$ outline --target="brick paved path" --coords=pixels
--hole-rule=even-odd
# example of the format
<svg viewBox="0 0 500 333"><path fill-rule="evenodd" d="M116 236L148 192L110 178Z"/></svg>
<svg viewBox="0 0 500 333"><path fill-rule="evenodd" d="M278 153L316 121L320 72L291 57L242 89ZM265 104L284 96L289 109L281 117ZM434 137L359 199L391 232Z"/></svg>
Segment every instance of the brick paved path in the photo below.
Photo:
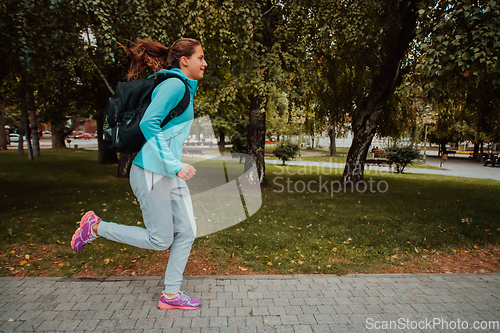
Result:
<svg viewBox="0 0 500 333"><path fill-rule="evenodd" d="M383 275L350 275L346 276L324 275L217 276L199 277L186 277L183 286L184 290L203 301L202 309L192 311L172 310L159 310L156 305L162 289L162 277L115 277L100 279L30 278L0 278L0 332L50 332L57 331L80 332L227 332L287 332L348 332L385 331L384 325L398 325L392 332L447 331L472 332L474 322L484 327L479 332L500 332L500 327L492 328L500 323L500 274L479 275L475 274L387 274ZM469 329L462 329L466 323Z"/></svg>

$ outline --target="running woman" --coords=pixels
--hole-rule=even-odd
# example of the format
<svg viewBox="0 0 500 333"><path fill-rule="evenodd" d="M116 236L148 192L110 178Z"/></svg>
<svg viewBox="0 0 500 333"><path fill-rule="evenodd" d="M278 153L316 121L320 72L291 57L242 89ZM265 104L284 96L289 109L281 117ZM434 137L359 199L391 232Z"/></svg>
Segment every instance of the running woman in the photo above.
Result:
<svg viewBox="0 0 500 333"><path fill-rule="evenodd" d="M149 69L154 73L165 71L179 74L187 84L191 97L187 110L181 115L173 119L161 129L160 125L170 111L181 101L186 89L184 84L179 78L171 78L160 83L152 93L152 100L139 125L147 141L134 159L130 174L130 183L135 195L138 199L142 212L145 228L125 225L104 221L91 210L82 217L80 224L73 237L71 244L74 251L81 252L86 245L100 236L110 240L146 249L162 251L170 248L170 255L165 274L165 286L157 306L162 309L176 308L186 310L198 309L201 305L200 301L180 290L184 271L196 234L196 227L190 194L186 181L194 176L196 171L193 166L180 162L182 155L182 146L189 134L194 115L193 100L197 90L197 80L202 79L207 65L202 48L198 40L184 38L176 41L168 48L157 42L145 39L133 43L131 48L122 46L132 59L132 66L127 76L130 80L140 78L143 72Z"/></svg>

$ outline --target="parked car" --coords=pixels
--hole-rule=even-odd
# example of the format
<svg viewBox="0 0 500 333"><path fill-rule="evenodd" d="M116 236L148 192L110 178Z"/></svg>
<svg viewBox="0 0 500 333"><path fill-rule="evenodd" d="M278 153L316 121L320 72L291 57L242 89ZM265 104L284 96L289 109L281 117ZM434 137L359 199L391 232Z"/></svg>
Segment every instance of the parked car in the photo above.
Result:
<svg viewBox="0 0 500 333"><path fill-rule="evenodd" d="M10 133L9 138L10 136L10 140L11 144L13 142L19 142L19 136L21 135L14 133ZM24 139L25 140L26 140L25 136Z"/></svg>
<svg viewBox="0 0 500 333"><path fill-rule="evenodd" d="M81 133L83 134L78 134L74 136L74 139L87 139L89 140L93 137L88 133Z"/></svg>

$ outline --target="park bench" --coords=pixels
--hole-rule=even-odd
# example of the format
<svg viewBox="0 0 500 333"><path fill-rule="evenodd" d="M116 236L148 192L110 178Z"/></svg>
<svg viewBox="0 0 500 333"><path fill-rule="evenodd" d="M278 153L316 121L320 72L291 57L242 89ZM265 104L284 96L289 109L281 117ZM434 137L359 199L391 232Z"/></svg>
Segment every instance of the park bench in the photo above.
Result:
<svg viewBox="0 0 500 333"><path fill-rule="evenodd" d="M486 166L491 163L491 167L495 167L495 165L499 165L500 163L500 155L495 156L495 155L491 153L487 153L489 154L486 154L484 159L485 161L483 165Z"/></svg>
<svg viewBox="0 0 500 333"><path fill-rule="evenodd" d="M380 158L385 156L385 151L381 150L374 150L373 153L373 157L376 158Z"/></svg>
<svg viewBox="0 0 500 333"><path fill-rule="evenodd" d="M188 156L190 155L192 156L197 155L204 156L204 152L202 150L196 149L189 149L185 150L185 151Z"/></svg>
<svg viewBox="0 0 500 333"><path fill-rule="evenodd" d="M365 161L365 165L369 165L385 167L386 166L390 168L392 168L392 163L388 162L390 161L379 159L368 159Z"/></svg>
<svg viewBox="0 0 500 333"><path fill-rule="evenodd" d="M264 152L264 157L274 157L274 153L267 151Z"/></svg>

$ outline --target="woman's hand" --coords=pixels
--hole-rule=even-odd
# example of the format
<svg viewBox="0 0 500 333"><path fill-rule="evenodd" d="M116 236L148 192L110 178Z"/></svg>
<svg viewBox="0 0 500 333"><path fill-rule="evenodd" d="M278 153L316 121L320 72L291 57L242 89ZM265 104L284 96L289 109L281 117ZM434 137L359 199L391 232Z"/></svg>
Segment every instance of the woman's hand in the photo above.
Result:
<svg viewBox="0 0 500 333"><path fill-rule="evenodd" d="M193 177L196 171L196 169L192 166L188 164L184 163L180 170L179 171L176 175L183 180L186 181Z"/></svg>

